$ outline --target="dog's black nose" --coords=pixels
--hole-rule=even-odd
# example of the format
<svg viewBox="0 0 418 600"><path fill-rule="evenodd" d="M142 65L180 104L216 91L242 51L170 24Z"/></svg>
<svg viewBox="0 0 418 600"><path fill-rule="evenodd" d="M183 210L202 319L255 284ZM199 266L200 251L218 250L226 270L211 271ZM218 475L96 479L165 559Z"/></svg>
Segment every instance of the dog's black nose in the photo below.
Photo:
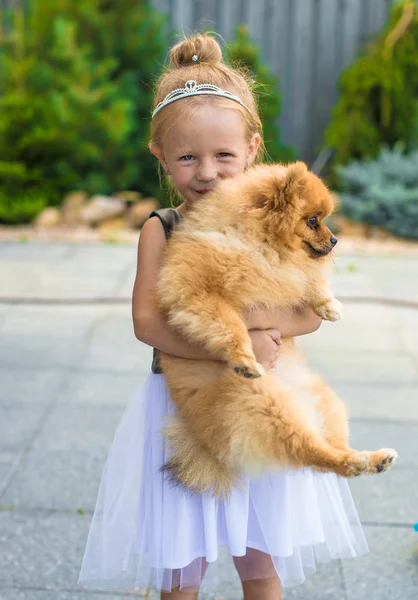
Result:
<svg viewBox="0 0 418 600"><path fill-rule="evenodd" d="M331 243L334 247L337 244L338 240L337 238L333 237L331 237L330 240Z"/></svg>

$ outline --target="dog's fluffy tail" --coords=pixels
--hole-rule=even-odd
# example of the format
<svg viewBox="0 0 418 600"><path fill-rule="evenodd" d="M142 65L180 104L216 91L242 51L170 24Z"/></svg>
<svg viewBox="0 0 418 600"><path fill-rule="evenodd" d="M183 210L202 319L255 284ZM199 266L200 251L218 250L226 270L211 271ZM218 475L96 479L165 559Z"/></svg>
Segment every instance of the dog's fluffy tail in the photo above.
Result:
<svg viewBox="0 0 418 600"><path fill-rule="evenodd" d="M161 469L171 484L180 486L192 494L209 492L219 498L228 498L230 494L232 485L238 485L236 474L214 457L209 448L203 446L193 434L184 421L179 418L174 418L163 432L171 452L169 458Z"/></svg>

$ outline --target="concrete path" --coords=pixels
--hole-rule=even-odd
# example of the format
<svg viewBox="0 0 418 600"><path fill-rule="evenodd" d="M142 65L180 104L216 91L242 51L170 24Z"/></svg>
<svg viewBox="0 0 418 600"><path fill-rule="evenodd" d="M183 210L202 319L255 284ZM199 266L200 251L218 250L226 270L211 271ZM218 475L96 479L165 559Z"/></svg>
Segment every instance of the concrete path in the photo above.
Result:
<svg viewBox="0 0 418 600"><path fill-rule="evenodd" d="M141 383L149 370L151 351L133 337L129 302L114 304L55 304L49 305L0 303L0 600L115 600L139 598L134 595L85 592L77 589L76 582L102 467L116 426L134 388ZM356 479L351 485L372 552L367 557L324 565L304 586L286 591L284 600L396 600L418 599L418 533L412 532L412 523L418 520L418 309L345 302L345 318L337 324L324 324L318 332L301 340L310 360L346 400L350 411L353 445L366 448L395 447L401 456L393 471L378 477ZM0 245L0 297L62 297L113 296L129 299L135 272L135 246L4 243ZM336 295L396 298L418 301L418 256L339 256L332 274ZM240 598L239 583L231 590L219 590L217 595L232 600Z"/></svg>

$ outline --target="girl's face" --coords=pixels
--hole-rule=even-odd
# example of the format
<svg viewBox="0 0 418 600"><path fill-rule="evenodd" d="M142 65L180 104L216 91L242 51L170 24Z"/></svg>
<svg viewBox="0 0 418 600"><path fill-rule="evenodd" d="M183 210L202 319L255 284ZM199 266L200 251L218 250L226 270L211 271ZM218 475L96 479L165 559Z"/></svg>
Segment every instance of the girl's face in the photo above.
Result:
<svg viewBox="0 0 418 600"><path fill-rule="evenodd" d="M209 103L199 107L191 114L175 123L167 132L163 140L162 149L151 145L151 150L159 159L165 169L169 173L176 188L185 200L186 206L203 197L216 186L219 181L225 178L233 177L243 172L254 161L260 142L260 136L257 132L249 142L245 138L245 130L241 115L236 111L214 106Z"/></svg>

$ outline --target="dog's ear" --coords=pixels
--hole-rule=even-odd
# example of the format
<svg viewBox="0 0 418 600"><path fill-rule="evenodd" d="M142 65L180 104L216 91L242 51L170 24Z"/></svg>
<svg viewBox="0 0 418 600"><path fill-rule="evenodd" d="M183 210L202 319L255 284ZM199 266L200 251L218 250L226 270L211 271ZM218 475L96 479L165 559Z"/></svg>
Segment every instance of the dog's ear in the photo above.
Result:
<svg viewBox="0 0 418 600"><path fill-rule="evenodd" d="M266 178L265 184L260 191L259 208L263 208L264 218L269 222L268 227L270 234L281 238L290 240L301 215L301 200L304 195L304 189L307 183L308 167L302 162L298 161L287 166L276 172L273 171L270 178Z"/></svg>
<svg viewBox="0 0 418 600"><path fill-rule="evenodd" d="M306 183L308 169L305 163L299 161L286 166L278 165L277 168L271 169L267 177L264 177L257 181L257 194L253 202L254 209L266 209L269 211L284 211L289 204L295 208L299 198L303 192L303 188Z"/></svg>
<svg viewBox="0 0 418 600"><path fill-rule="evenodd" d="M289 165L286 169L284 176L276 181L276 192L273 198L273 204L270 208L285 212L287 209L292 207L292 212L299 212L300 197L303 195L305 184L306 186L308 169L305 163L299 161Z"/></svg>

